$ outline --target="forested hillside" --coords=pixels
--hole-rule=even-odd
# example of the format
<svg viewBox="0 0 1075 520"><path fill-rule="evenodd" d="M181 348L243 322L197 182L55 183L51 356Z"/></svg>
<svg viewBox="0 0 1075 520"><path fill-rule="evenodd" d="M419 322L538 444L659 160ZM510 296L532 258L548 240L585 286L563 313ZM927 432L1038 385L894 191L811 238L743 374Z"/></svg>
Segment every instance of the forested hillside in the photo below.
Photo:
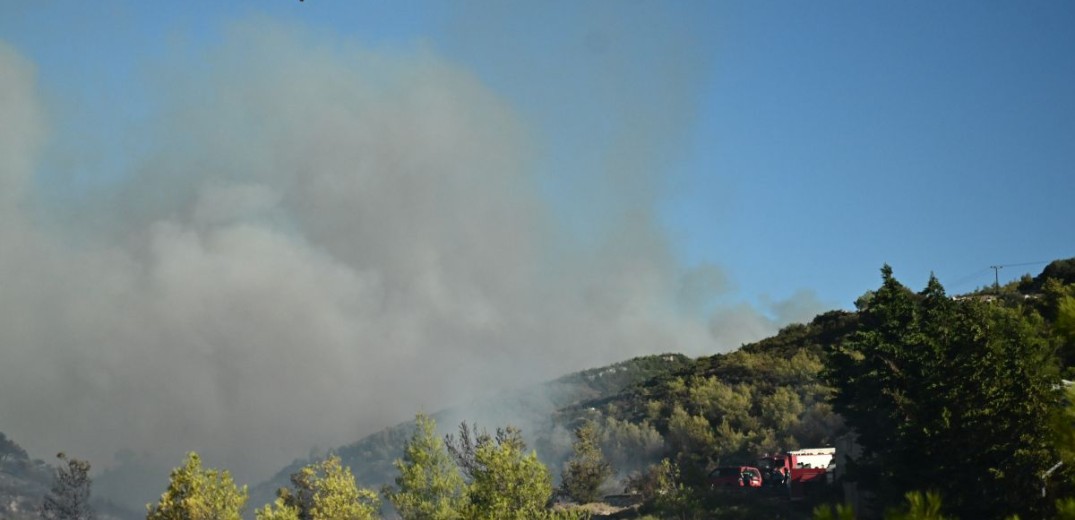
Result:
<svg viewBox="0 0 1075 520"><path fill-rule="evenodd" d="M466 421L491 430L509 424L522 428L524 435L538 451L543 461L555 468L566 458L571 448L570 432L553 419L558 410L574 406L582 402L614 395L625 389L668 373L684 369L693 362L681 353L638 357L603 367L580 371L537 386L518 389L501 396L487 399L432 414L442 433L453 432L460 422ZM344 463L352 468L359 483L376 488L391 482L397 472L392 463L403 454L404 443L410 436L415 425L414 421L408 421L333 450ZM256 504L271 500L277 489L286 485L290 475L312 461L298 460L276 474L272 479L253 488L251 494Z"/></svg>
<svg viewBox="0 0 1075 520"><path fill-rule="evenodd" d="M709 466L731 462L752 463L759 455L810 446L829 446L845 429L829 402L832 390L821 381L825 355L824 345L837 341L849 334L857 322L856 314L834 311L819 316L809 323L789 326L773 337L743 347L735 352L700 358L681 370L630 387L618 395L575 407L577 416L595 416L610 439L615 439L624 424L651 429L660 434L667 446L662 454L676 458L684 471L698 479ZM616 451L614 442L608 446L609 451Z"/></svg>
<svg viewBox="0 0 1075 520"><path fill-rule="evenodd" d="M34 458L13 439L0 432L0 520L37 520L43 518L69 518L49 510L47 497L60 498L56 496L58 475L63 474L64 466L71 462L74 468L89 470L88 463L75 459L69 459L62 453L60 468L54 467L42 460ZM138 514L91 495L63 504L70 510L82 511L93 510L96 520L123 520L133 518ZM82 490L89 490L88 484Z"/></svg>
<svg viewBox="0 0 1075 520"><path fill-rule="evenodd" d="M395 510L407 518L583 518L604 510L562 505L589 501L607 494L630 493L635 506L612 508L619 519L648 513L657 518L829 518L846 489L851 503L833 513L868 518L1075 518L1075 408L1062 375L1075 373L1071 361L1075 343L1075 259L1052 262L1040 275L967 295L948 295L935 277L919 292L902 285L888 266L881 268L881 286L863 293L853 312L831 311L732 352L692 359L676 354L648 356L564 376L556 380L404 423L308 460L297 461L248 493L226 471L203 467L196 453L172 473L170 486L149 514L153 518L179 518L198 493L210 493L231 516L243 511L262 520L320 518L315 497L323 495L350 518L371 518ZM792 503L776 488L731 492L711 489L706 475L716 466L753 464L761 456L806 447L833 446L840 439L853 439L862 451L841 470L842 479L804 502ZM35 518L56 471L0 434L0 511L5 519ZM99 518L140 516L98 503Z"/></svg>
<svg viewBox="0 0 1075 520"><path fill-rule="evenodd" d="M706 471L720 464L751 464L758 456L803 447L831 446L839 436L854 432L866 452L846 477L875 500L857 504L868 516L899 505L907 492L938 490L945 509L962 518L990 517L989 511L1028 514L1052 514L1054 502L1030 497L1041 483L1041 474L1066 452L1055 440L1062 402L1059 393L1061 372L1071 373L1070 353L1075 351L1075 287L1067 274L1073 260L1054 261L1038 276L964 296L949 296L935 278L918 293L901 285L887 266L882 270L882 286L864 293L853 312L830 311L807 323L788 326L774 336L731 352L660 366L645 377L628 377L600 389L592 384L597 374L617 374L616 366L582 372L557 381L579 383L567 398L549 399L547 407L523 406L524 435L555 475L568 455L566 433L588 424L596 427L596 439L615 476L604 482L606 492L620 491L632 473L636 484L661 458L668 459L683 490L697 490L687 502L700 515L719 515L721 510L772 511L772 503L705 494ZM406 438L410 426L403 425L338 450L363 481L373 484L393 473L389 461ZM1067 494L1070 475L1061 468L1048 484L1053 494ZM781 515L804 515L802 509L778 508ZM971 498L988 489L989 500ZM442 430L448 414L437 414Z"/></svg>

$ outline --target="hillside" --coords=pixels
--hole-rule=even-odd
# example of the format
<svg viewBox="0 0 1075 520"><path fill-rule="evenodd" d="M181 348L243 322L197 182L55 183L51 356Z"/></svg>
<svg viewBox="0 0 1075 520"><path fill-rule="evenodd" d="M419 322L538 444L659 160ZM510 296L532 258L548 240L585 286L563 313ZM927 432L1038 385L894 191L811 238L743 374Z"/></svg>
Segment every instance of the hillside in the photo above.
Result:
<svg viewBox="0 0 1075 520"><path fill-rule="evenodd" d="M33 460L16 442L0 432L0 518L15 520L38 518L42 499L48 491L52 476L52 469L40 460Z"/></svg>
<svg viewBox="0 0 1075 520"><path fill-rule="evenodd" d="M12 439L0 431L0 517L4 520L40 520L42 501L52 485L55 468L40 459L31 458L27 452ZM92 498L92 504L97 514L98 520L126 520L140 517L137 513L130 511L98 498Z"/></svg>
<svg viewBox="0 0 1075 520"><path fill-rule="evenodd" d="M464 420L490 430L509 424L520 427L528 444L557 478L570 450L573 429L586 421L596 425L602 450L614 469L614 477L606 482L604 492L620 493L625 478L666 457L677 465L685 485L705 489L705 474L715 466L735 463L752 464L759 455L804 447L830 446L853 425L837 406L859 399L835 370L855 371L866 357L847 356L848 349L884 348L884 365L866 374L895 370L895 375L877 384L896 385L882 393L880 401L915 390L917 383L890 366L892 360L921 365L922 374L939 366L978 371L980 354L971 354L972 364L959 365L960 357L932 359L918 354L928 351L940 356L959 341L966 341L965 352L995 351L993 360L1016 373L1038 374L1037 384L1049 387L1062 369L1071 375L1075 349L1075 283L1068 282L1074 260L1053 261L1038 277L1027 276L996 291L947 296L936 279L918 293L899 284L885 266L883 287L866 292L856 303L857 311L829 311L806 323L789 325L773 336L729 352L693 359L677 354L646 356L566 375L555 380L432 414L441 435L452 432ZM392 482L397 472L393 466L414 426L410 420L333 450L352 470L361 485L375 489ZM41 500L52 470L22 453L18 482L0 470L0 492L8 489L8 515L22 514ZM251 488L249 510L272 501L276 489L288 485L289 476L310 461L297 460L270 479ZM980 332L939 344L956 318L974 330L1010 331L983 344ZM773 504L740 496L738 508L769 507ZM705 510L714 514L723 498L706 495ZM943 312L952 320L936 320L944 329L922 329ZM963 386L950 387L952 394L981 403L980 396L962 397ZM928 392L919 401L944 408L945 401L927 401ZM1048 446L1041 448L1043 459L1056 456ZM932 385L946 385L944 371ZM1037 361L1017 364L1020 356ZM1067 468L1056 474L1066 479Z"/></svg>
<svg viewBox="0 0 1075 520"><path fill-rule="evenodd" d="M833 311L816 317L811 323L788 326L772 337L747 345L734 352L693 359L673 354L643 357L567 375L550 382L468 406L433 414L442 433L451 433L462 419L490 429L507 424L520 425L529 443L558 479L560 466L569 454L572 428L587 419L599 425L602 449L616 472L604 489L611 494L623 491L622 479L668 456L691 454L678 462L688 469L692 459L704 469L710 459L751 461L758 453L818 445L831 445L835 437L846 430L827 402L831 390L818 380L824 365L824 346L845 337L857 325L856 313ZM414 426L408 421L334 450L351 468L362 485L376 489L392 480L396 474L393 464ZM269 480L252 488L250 504L263 504L272 500L275 490L288 484L288 477L308 461L296 461ZM725 440L724 444L712 443L718 437Z"/></svg>
<svg viewBox="0 0 1075 520"><path fill-rule="evenodd" d="M978 345L979 335L966 339L977 348L996 349L1001 360L1022 348L1055 348L1059 368L1071 373L1075 308L1075 286L1068 280L1072 259L1050 263L1041 274L1002 287L998 294L945 295L937 280L918 293L897 283L886 266L883 287L866 292L856 303L857 312L831 311L817 316L808 323L790 325L773 336L729 352L690 360L680 357L664 359L651 357L569 375L543 386L539 392L529 389L485 404L484 415L472 413L482 406L435 414L443 433L463 418L489 428L508 423L522 426L530 442L553 473L558 475L570 439L568 432L585 420L598 425L602 450L616 470L616 477L605 484L607 492L620 492L622 478L666 456L677 464L687 485L703 487L705 473L715 465L753 462L759 455L803 447L834 445L836 438L850 430L834 407L836 393L851 391L838 379L833 379L834 365L862 362L860 358L831 359L834 352L866 347L879 338L891 336L893 355L910 356L905 363L918 363L921 358L900 350L924 340L901 336L901 332L929 322L924 312L948 312L984 325L990 330L1022 330L1022 339ZM411 429L406 423L337 450L368 486L389 481L394 473L391 463ZM706 496L699 506L712 515L728 504L728 497ZM741 497L737 511L761 511L774 505L762 497L756 503ZM884 321L909 311L909 322L890 330ZM912 390L915 381L895 379L895 395ZM262 494L285 482L286 470L272 484L262 485ZM958 363L956 357L935 363ZM946 303L929 303L938 297ZM956 384L952 392L964 391ZM953 503L960 499L952 491Z"/></svg>
<svg viewBox="0 0 1075 520"><path fill-rule="evenodd" d="M684 413L705 418L698 426L724 429L724 433L751 439L734 452L749 461L749 455L809 445L828 445L841 431L838 418L834 416L826 402L830 390L820 382L819 376L824 366L823 346L839 341L853 330L857 322L856 314L840 311L832 311L818 316L808 324L794 324L783 329L775 336L744 346L737 351L699 358L681 369L629 387L616 395L580 404L575 410L585 407L619 420L637 424L649 423L666 438L681 436L674 418Z"/></svg>
<svg viewBox="0 0 1075 520"><path fill-rule="evenodd" d="M542 384L519 389L500 396L445 410L432 414L442 434L454 432L459 423L464 420L490 430L509 424L521 427L530 445L537 449L543 461L557 468L570 451L570 432L552 420L558 410L615 395L627 388L685 368L691 364L690 358L680 354L662 354L638 357L606 366L573 373ZM333 450L354 472L361 485L374 488L391 483L397 473L392 463L401 456L404 443L413 430L413 421L407 421ZM297 459L267 481L252 487L250 504L270 503L278 488L288 485L289 476L310 461Z"/></svg>

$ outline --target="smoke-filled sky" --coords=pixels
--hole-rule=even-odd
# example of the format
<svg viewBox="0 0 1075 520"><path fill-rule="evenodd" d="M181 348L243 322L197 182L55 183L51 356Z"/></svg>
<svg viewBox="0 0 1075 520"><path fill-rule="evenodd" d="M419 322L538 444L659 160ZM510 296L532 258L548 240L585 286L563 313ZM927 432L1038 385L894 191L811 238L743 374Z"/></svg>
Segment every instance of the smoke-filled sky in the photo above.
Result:
<svg viewBox="0 0 1075 520"><path fill-rule="evenodd" d="M845 307L878 282L877 267L888 261L914 287L933 270L956 291L991 283L990 264L1039 262L1073 255L1075 139L1074 4L903 3L884 6L815 3L539 2L133 2L8 2L0 6L0 429L38 456L62 449L107 467L120 449L157 453L174 462L190 448L252 482L316 446L336 446L411 416L481 394L647 353L677 351L698 355L724 351L830 308ZM1005 279L1041 267L1003 269Z"/></svg>

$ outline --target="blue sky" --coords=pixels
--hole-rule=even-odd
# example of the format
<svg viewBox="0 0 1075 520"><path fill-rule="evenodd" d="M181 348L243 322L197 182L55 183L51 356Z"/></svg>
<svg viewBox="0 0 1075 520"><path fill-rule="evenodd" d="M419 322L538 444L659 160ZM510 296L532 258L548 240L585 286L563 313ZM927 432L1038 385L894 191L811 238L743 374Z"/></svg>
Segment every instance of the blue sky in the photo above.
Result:
<svg viewBox="0 0 1075 520"><path fill-rule="evenodd" d="M53 146L84 147L84 163L43 162L39 178L53 194L108 182L143 144L134 130L155 111L151 77L155 63L210 51L228 25L253 17L266 17L305 27L314 33L379 50L426 48L467 69L515 106L535 135L549 199L600 198L619 179L597 178L574 192L566 178L609 158L597 155L602 140L616 139L616 127L633 123L615 96L630 104L652 97L684 96L682 113L661 123L661 145L639 190L650 194L679 261L686 265L713 263L724 269L736 288L728 299L780 298L802 288L815 290L822 301L843 308L878 282L878 266L887 261L908 284L918 288L932 269L956 292L991 282L989 265L1042 261L1074 255L1075 73L1075 5L1069 2L861 2L659 2L505 4L501 3L278 1L262 2L7 2L0 17L0 36L38 66L39 81L52 105ZM603 232L577 211L612 211L596 205L564 204L564 219L577 222L580 235ZM1001 270L1004 278L1041 268L1034 265ZM602 83L609 70L619 86Z"/></svg>

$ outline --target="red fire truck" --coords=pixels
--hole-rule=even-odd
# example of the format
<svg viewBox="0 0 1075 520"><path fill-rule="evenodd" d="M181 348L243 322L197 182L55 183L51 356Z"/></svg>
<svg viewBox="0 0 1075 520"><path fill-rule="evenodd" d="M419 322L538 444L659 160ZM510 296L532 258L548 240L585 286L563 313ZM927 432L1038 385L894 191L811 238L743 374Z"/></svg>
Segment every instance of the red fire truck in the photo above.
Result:
<svg viewBox="0 0 1075 520"><path fill-rule="evenodd" d="M833 463L836 448L811 448L799 450L790 451L780 455L766 456L759 459L758 464L766 476L766 484L784 485L788 490L791 500L799 500L805 497L814 487L825 485L829 478L828 474Z"/></svg>

